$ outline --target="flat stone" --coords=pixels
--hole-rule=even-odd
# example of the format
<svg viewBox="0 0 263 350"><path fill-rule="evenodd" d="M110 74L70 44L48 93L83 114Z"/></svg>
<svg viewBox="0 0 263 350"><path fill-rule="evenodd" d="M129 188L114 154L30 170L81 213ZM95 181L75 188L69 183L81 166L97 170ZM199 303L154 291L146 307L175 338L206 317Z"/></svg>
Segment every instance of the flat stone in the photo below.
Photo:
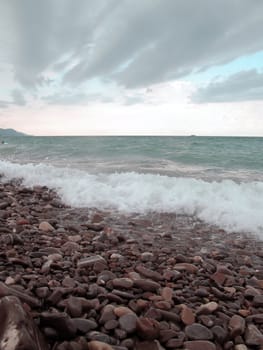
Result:
<svg viewBox="0 0 263 350"><path fill-rule="evenodd" d="M82 302L81 298L76 297L72 296L70 296L67 300L67 305L66 309L70 316L76 318L80 317L82 314Z"/></svg>
<svg viewBox="0 0 263 350"><path fill-rule="evenodd" d="M18 298L22 301L28 304L29 306L34 307L39 307L41 306L41 302L38 299L31 296L26 293L20 291L14 288L9 287L4 284L5 283L0 282L0 298L7 296L14 296Z"/></svg>
<svg viewBox="0 0 263 350"><path fill-rule="evenodd" d="M258 313L260 314L255 314L251 315L246 318L247 322L251 322L259 324L262 324L263 322L263 313Z"/></svg>
<svg viewBox="0 0 263 350"><path fill-rule="evenodd" d="M155 309L155 313L156 311L158 315L160 313L161 316L164 320L172 322L177 324L178 323L180 322L180 317L174 312L162 310Z"/></svg>
<svg viewBox="0 0 263 350"><path fill-rule="evenodd" d="M216 350L216 346L211 342L209 341L197 340L195 341L190 341L184 342L184 349L191 350Z"/></svg>
<svg viewBox="0 0 263 350"><path fill-rule="evenodd" d="M136 342L136 348L135 346L134 350L161 350L164 348L160 348L158 343L155 341L145 341L141 342L140 341Z"/></svg>
<svg viewBox="0 0 263 350"><path fill-rule="evenodd" d="M187 305L182 305L181 318L182 322L186 325L190 325L194 323L195 321L195 315L192 309L186 306Z"/></svg>
<svg viewBox="0 0 263 350"><path fill-rule="evenodd" d="M104 325L104 328L108 331L110 331L117 328L119 326L119 322L116 320L114 319L110 319L112 320L108 320Z"/></svg>
<svg viewBox="0 0 263 350"><path fill-rule="evenodd" d="M88 343L88 349L91 350L114 350L111 345L110 345L106 343L94 340Z"/></svg>
<svg viewBox="0 0 263 350"><path fill-rule="evenodd" d="M134 313L130 308L122 306L117 306L119 307L115 307L113 311L116 316L120 317L124 315L130 314L134 314Z"/></svg>
<svg viewBox="0 0 263 350"><path fill-rule="evenodd" d="M244 344L237 344L239 345L235 345L234 350L248 350L247 346Z"/></svg>
<svg viewBox="0 0 263 350"><path fill-rule="evenodd" d="M92 330L95 330L97 327L98 326L96 322L88 319L80 318L74 318L72 319L71 319L73 324L74 324L78 331L79 331L84 334L87 333Z"/></svg>
<svg viewBox="0 0 263 350"><path fill-rule="evenodd" d="M131 333L135 332L136 329L137 317L135 314L128 314L124 315L119 318L119 322L121 329L125 330L127 333Z"/></svg>
<svg viewBox="0 0 263 350"><path fill-rule="evenodd" d="M48 350L49 348L40 332L37 327L35 323L28 312L26 312L18 298L13 296L7 296L0 299L0 322L1 326L0 339L0 348L4 350L17 350L21 349L40 350Z"/></svg>
<svg viewBox="0 0 263 350"><path fill-rule="evenodd" d="M140 338L147 340L153 340L158 338L159 337L160 329L159 322L154 319L146 318L147 317L142 317L137 319L137 325L136 323L137 333Z"/></svg>
<svg viewBox="0 0 263 350"><path fill-rule="evenodd" d="M211 329L212 333L213 331L214 337L219 343L220 344L224 344L227 338L228 334L228 332L222 327L217 325L215 326Z"/></svg>
<svg viewBox="0 0 263 350"><path fill-rule="evenodd" d="M171 302L173 297L173 292L172 288L168 287L164 287L161 292L161 294L162 298L166 301Z"/></svg>
<svg viewBox="0 0 263 350"><path fill-rule="evenodd" d="M263 295L255 295L253 299L253 305L256 307L262 307L263 305Z"/></svg>
<svg viewBox="0 0 263 350"><path fill-rule="evenodd" d="M155 292L157 290L161 287L159 283L149 280L142 279L138 279L134 281L134 286L141 289L145 291Z"/></svg>
<svg viewBox="0 0 263 350"><path fill-rule="evenodd" d="M140 258L142 262L152 261L154 256L153 253L149 252L144 252L142 253Z"/></svg>
<svg viewBox="0 0 263 350"><path fill-rule="evenodd" d="M97 262L102 262L106 265L107 264L104 258L99 255L96 255L92 256L82 259L78 261L77 265L79 268L83 268L92 266Z"/></svg>
<svg viewBox="0 0 263 350"><path fill-rule="evenodd" d="M245 343L248 345L253 345L251 346L258 345L263 345L263 335L260 331L256 326L252 324L248 324L245 333Z"/></svg>
<svg viewBox="0 0 263 350"><path fill-rule="evenodd" d="M61 250L66 253L70 253L68 254L74 253L80 250L81 248L79 244L75 242L70 241L65 243L61 246Z"/></svg>
<svg viewBox="0 0 263 350"><path fill-rule="evenodd" d="M244 318L238 315L233 315L235 316L232 316L229 322L229 325L228 325L230 332L231 336L234 338L238 336L243 334L245 330L246 323Z"/></svg>
<svg viewBox="0 0 263 350"><path fill-rule="evenodd" d="M68 276L69 277L65 277L62 282L62 284L64 287L73 288L76 284L75 280L72 278Z"/></svg>
<svg viewBox="0 0 263 350"><path fill-rule="evenodd" d="M178 263L174 265L173 268L178 271L185 271L191 274L194 274L198 272L198 267L192 264L188 263Z"/></svg>
<svg viewBox="0 0 263 350"><path fill-rule="evenodd" d="M139 265L135 267L135 271L137 272L141 275L145 277L153 280L158 282L159 281L163 280L163 276L158 272L144 267L145 266Z"/></svg>
<svg viewBox="0 0 263 350"><path fill-rule="evenodd" d="M111 320L115 320L116 318L116 316L113 311L114 310L114 306L110 304L107 304L102 310L100 315L99 322L99 323L103 325L104 324L108 321Z"/></svg>
<svg viewBox="0 0 263 350"><path fill-rule="evenodd" d="M69 339L75 336L77 331L76 325L72 322L71 318L65 312L61 313L57 312L52 313L50 312L42 312L40 316L40 322L41 326L46 326L51 327L57 330L58 334L63 338Z"/></svg>
<svg viewBox="0 0 263 350"><path fill-rule="evenodd" d="M10 285L15 284L15 279L10 276L8 276L5 281L5 283L7 286Z"/></svg>
<svg viewBox="0 0 263 350"><path fill-rule="evenodd" d="M192 325L186 326L185 331L185 333L189 339L196 340L209 340L213 339L213 333L206 327L202 325L197 323L193 323Z"/></svg>
<svg viewBox="0 0 263 350"><path fill-rule="evenodd" d="M55 229L51 224L46 221L44 221L39 224L39 229L42 231L47 232L51 232L55 230Z"/></svg>
<svg viewBox="0 0 263 350"><path fill-rule="evenodd" d="M197 314L210 314L217 310L219 306L217 302L211 301L213 302L209 302L205 304L202 304L197 310Z"/></svg>
<svg viewBox="0 0 263 350"><path fill-rule="evenodd" d="M218 285L223 285L226 279L227 278L225 274L219 271L216 271L215 273L211 275L211 279L215 281Z"/></svg>
<svg viewBox="0 0 263 350"><path fill-rule="evenodd" d="M128 289L132 288L134 283L130 278L116 278L112 280L112 283L115 288L119 288Z"/></svg>
<svg viewBox="0 0 263 350"><path fill-rule="evenodd" d="M168 340L173 338L177 338L177 336L178 332L172 329L163 329L165 330L160 330L159 340L163 343L167 342Z"/></svg>

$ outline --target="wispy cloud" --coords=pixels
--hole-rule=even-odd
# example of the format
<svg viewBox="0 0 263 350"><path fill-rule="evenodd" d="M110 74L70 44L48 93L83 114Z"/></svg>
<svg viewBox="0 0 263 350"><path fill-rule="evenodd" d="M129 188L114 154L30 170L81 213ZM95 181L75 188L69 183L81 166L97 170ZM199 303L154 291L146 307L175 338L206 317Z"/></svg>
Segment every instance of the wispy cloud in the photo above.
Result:
<svg viewBox="0 0 263 350"><path fill-rule="evenodd" d="M205 87L199 89L193 96L193 101L198 103L221 102L246 101L263 100L263 73L261 73L256 70L251 70L247 71L243 71L239 73L233 75L224 80L218 79L210 83Z"/></svg>

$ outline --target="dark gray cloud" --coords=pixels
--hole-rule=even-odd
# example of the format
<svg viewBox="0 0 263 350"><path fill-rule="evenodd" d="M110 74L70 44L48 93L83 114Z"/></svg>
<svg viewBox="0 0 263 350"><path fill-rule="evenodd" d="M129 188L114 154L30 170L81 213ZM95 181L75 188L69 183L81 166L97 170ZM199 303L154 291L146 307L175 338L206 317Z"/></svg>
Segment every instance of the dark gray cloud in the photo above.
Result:
<svg viewBox="0 0 263 350"><path fill-rule="evenodd" d="M217 80L212 82L205 87L198 90L197 93L193 96L192 100L199 103L214 102L229 102L234 101L257 100L263 100L263 74L255 70L248 70L250 71L245 71L235 74L224 80Z"/></svg>
<svg viewBox="0 0 263 350"><path fill-rule="evenodd" d="M46 71L53 71L64 85L75 88L95 77L107 79L127 88L134 88L185 76L190 73L204 70L210 66L223 64L240 56L263 50L263 0L198 0L80 0L7 0L0 0L1 17L5 17L5 24L9 29L5 35L4 50L9 53L5 58L13 67L15 77L20 86L28 90L46 87L51 84Z"/></svg>

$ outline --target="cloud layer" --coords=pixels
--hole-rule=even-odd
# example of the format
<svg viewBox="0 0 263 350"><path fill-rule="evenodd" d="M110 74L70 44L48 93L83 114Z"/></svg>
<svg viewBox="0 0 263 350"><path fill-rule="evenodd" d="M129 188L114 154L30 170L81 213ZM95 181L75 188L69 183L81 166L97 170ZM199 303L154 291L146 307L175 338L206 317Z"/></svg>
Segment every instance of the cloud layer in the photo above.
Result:
<svg viewBox="0 0 263 350"><path fill-rule="evenodd" d="M225 102L257 100L263 100L263 74L255 70L248 70L235 74L224 80L217 80L208 84L206 87L199 89L193 98L194 101L203 103L206 102Z"/></svg>
<svg viewBox="0 0 263 350"><path fill-rule="evenodd" d="M263 49L262 33L263 29L263 2L259 0L212 0L181 0L121 0L56 0L10 0L6 2L2 0L1 6L6 14L5 28L9 30L5 38L6 42L5 46L9 61L13 68L17 82L26 89L33 89L51 84L50 76L56 79L60 78L63 83L73 87L86 82L95 77L100 77L109 81L114 81L127 88L135 88L183 77L194 71L204 70L211 66L223 64L238 57Z"/></svg>

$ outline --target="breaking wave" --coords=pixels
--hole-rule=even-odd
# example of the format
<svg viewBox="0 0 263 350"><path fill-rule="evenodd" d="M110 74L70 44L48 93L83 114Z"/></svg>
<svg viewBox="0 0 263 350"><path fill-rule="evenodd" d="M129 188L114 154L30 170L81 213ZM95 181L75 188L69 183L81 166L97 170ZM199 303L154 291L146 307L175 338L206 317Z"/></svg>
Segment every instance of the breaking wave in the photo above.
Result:
<svg viewBox="0 0 263 350"><path fill-rule="evenodd" d="M199 179L192 178L172 177L155 174L141 174L134 172L103 174L93 174L83 171L40 164L18 164L0 160L0 171L6 179L22 178L25 186L44 185L56 190L65 203L75 207L96 207L102 209L115 209L126 212L145 212L149 211L166 212L173 212L190 215L195 215L208 223L217 225L229 231L244 231L263 234L263 182L258 181L237 183L231 180L226 180L209 182Z"/></svg>

